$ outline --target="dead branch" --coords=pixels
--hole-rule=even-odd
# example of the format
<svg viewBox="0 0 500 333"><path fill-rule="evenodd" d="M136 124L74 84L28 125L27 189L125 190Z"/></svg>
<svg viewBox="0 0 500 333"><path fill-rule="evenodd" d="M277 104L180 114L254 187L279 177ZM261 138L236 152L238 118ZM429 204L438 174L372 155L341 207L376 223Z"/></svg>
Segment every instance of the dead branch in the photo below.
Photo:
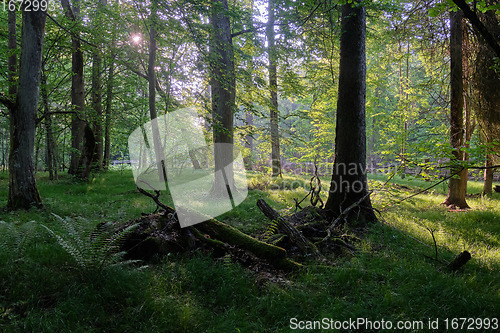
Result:
<svg viewBox="0 0 500 333"><path fill-rule="evenodd" d="M308 254L312 254L319 258L323 258L323 255L319 251L315 245L311 242L298 230L294 227L288 222L275 210L267 204L266 200L260 199L257 202L258 208L263 212L266 217L272 221L276 221L279 232L284 234L288 236L290 240L300 248L303 253Z"/></svg>
<svg viewBox="0 0 500 333"><path fill-rule="evenodd" d="M173 208L169 207L162 203L159 199L160 194L161 194L159 190L154 190L155 194L154 195L148 192L137 186L138 191L142 194L150 198L155 202L157 206L163 209L168 213L175 213L175 211Z"/></svg>

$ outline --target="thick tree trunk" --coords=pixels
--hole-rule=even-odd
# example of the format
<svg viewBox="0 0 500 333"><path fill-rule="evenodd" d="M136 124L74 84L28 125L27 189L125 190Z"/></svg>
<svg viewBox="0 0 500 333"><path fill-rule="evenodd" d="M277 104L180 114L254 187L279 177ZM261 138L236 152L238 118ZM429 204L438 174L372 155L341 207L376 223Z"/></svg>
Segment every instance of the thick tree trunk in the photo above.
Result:
<svg viewBox="0 0 500 333"><path fill-rule="evenodd" d="M110 163L111 145L111 114L113 95L114 75L115 67L114 58L112 58L109 68L108 73L108 78L107 85L105 117L105 121L104 140L105 140L104 149L103 165L104 169L108 169Z"/></svg>
<svg viewBox="0 0 500 333"><path fill-rule="evenodd" d="M39 95L43 42L46 18L46 13L42 11L23 11L23 26L21 46L21 54L19 76L19 85L15 105L10 115L11 139L9 162L9 193L7 207L11 209L26 209L33 206L38 207L42 206L41 200L36 183L33 157L36 126L36 118Z"/></svg>
<svg viewBox="0 0 500 333"><path fill-rule="evenodd" d="M72 147L70 165L68 171L69 174L81 176L82 168L86 167L80 165L82 158L84 146L84 130L86 125L84 120L85 110L85 102L84 79L83 73L84 69L83 51L82 50L80 41L75 33L73 33L72 38L72 86L71 90L72 110L76 113L72 115L71 124ZM60 0L64 9L66 17L76 23L79 2L76 0L74 11L67 0Z"/></svg>
<svg viewBox="0 0 500 333"><path fill-rule="evenodd" d="M233 115L235 103L235 80L234 57L229 17L226 12L228 11L228 5L227 0L212 0L210 51L211 87L213 128L214 150L215 170L214 183L212 187L211 194L215 196L227 196L227 191L231 191L234 187L233 154Z"/></svg>
<svg viewBox="0 0 500 333"><path fill-rule="evenodd" d="M274 0L269 0L268 7L268 15L267 34L268 46L269 68L268 66L269 74L270 106L270 126L271 146L272 168L272 177L282 176L281 167L281 160L279 135L278 112L278 98L277 91L278 87L277 80L277 55L275 43L275 34L274 30L275 18L275 7Z"/></svg>
<svg viewBox="0 0 500 333"><path fill-rule="evenodd" d="M453 156L452 163L458 164L463 161L464 156L462 149L464 146L464 124L463 107L464 103L463 86L463 66L462 59L463 51L462 46L463 32L462 11L450 12L450 50L451 74L450 91L451 95L450 116L450 140L453 151ZM467 170L459 166L451 168L452 173L459 173L449 180L449 184L448 195L444 203L447 206L453 206L462 209L469 208L465 198L467 187Z"/></svg>
<svg viewBox="0 0 500 333"><path fill-rule="evenodd" d="M340 44L339 90L338 94L335 151L335 158L329 195L325 208L330 219L340 215L343 209L365 197L363 203L355 210L350 211L346 218L348 222L354 220L359 216L360 223L376 220L368 193L368 189L366 173L366 134L365 115L366 81L365 37L366 29L366 15L364 6L355 3L343 5L342 10L342 32Z"/></svg>

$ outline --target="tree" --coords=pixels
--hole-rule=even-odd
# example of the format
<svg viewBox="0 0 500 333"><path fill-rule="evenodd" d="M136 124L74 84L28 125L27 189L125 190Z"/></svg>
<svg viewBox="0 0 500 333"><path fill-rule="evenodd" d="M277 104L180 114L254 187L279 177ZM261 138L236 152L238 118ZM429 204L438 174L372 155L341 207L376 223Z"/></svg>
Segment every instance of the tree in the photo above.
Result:
<svg viewBox="0 0 500 333"><path fill-rule="evenodd" d="M463 14L467 18L474 28L476 32L476 34L482 36L485 42L495 53L497 57L500 57L500 44L498 41L498 35L491 33L488 29L481 21L475 11L471 10L468 4L463 0L452 0L461 10ZM487 5L492 5L498 2L494 0L492 1L482 1ZM474 5L476 5L476 1L474 1ZM492 27L497 29L499 27ZM497 36L497 38L494 37Z"/></svg>
<svg viewBox="0 0 500 333"><path fill-rule="evenodd" d="M281 168L281 162L280 145L278 121L278 96L277 91L278 87L277 80L277 52L275 44L275 0L269 0L268 7L267 39L268 45L269 67L268 65L269 77L270 103L270 127L271 147L272 169L272 177L277 177L282 175Z"/></svg>
<svg viewBox="0 0 500 333"><path fill-rule="evenodd" d="M329 195L325 208L330 218L338 217L349 205L358 204L357 209L352 209L346 217L347 221L353 221L358 215L361 223L376 220L369 195L366 173L366 136L365 113L366 77L365 38L366 30L366 15L365 8L359 0L342 6L340 53L339 78L339 89L338 93L335 150L335 158Z"/></svg>
<svg viewBox="0 0 500 333"><path fill-rule="evenodd" d="M450 77L450 140L453 151L452 152L453 156L452 161L456 165L451 168L451 173L457 175L449 179L448 195L444 202L445 206L453 206L460 209L469 208L465 198L467 187L467 170L460 165L464 158L464 153L462 148L464 147L464 123L463 108L464 104L463 83L463 18L461 10L454 12L450 12L450 68L451 72Z"/></svg>
<svg viewBox="0 0 500 333"><path fill-rule="evenodd" d="M476 117L480 126L483 140L486 145L486 156L485 160L484 181L483 194L492 195L493 178L495 169L491 168L494 164L496 155L500 152L500 147L493 144L500 138L500 92L498 88L500 85L500 77L498 69L495 65L496 54L484 38L478 38L477 46L478 50L476 58L474 62L473 85L475 98L473 98ZM500 34L500 27L497 16L494 10L490 10L480 15L481 22L488 31L497 36Z"/></svg>
<svg viewBox="0 0 500 333"><path fill-rule="evenodd" d="M233 156L233 116L235 104L235 78L234 55L231 32L230 22L228 14L228 5L227 0L211 0L211 22L209 56L210 65L212 105L213 133L215 169L215 174L214 183L211 192L214 195L219 195L227 193L227 189L234 189Z"/></svg>
<svg viewBox="0 0 500 333"><path fill-rule="evenodd" d="M101 51L101 46L92 49L92 102L93 118L92 125L94 132L96 144L94 158L95 168L100 171L103 167L103 155L104 151L103 132L103 116L102 93L102 86L101 82L102 74L101 68L102 60ZM107 0L99 0L97 4L96 16L94 24L98 28L102 23L102 8L107 4Z"/></svg>
<svg viewBox="0 0 500 333"><path fill-rule="evenodd" d="M104 141L104 148L103 165L104 169L108 169L111 157L111 114L113 95L114 80L115 70L115 60L112 55L110 62L108 70L108 74L106 92L106 99L105 118Z"/></svg>
<svg viewBox="0 0 500 333"><path fill-rule="evenodd" d="M44 113L43 112L43 117L45 125L46 135L46 162L50 180L57 179L58 175L57 158L57 153L56 142L54 136L54 129L52 119L52 115L50 112L47 82L47 76L45 72L44 66L42 63L41 86L42 84L41 91L42 101Z"/></svg>
<svg viewBox="0 0 500 333"><path fill-rule="evenodd" d="M42 207L42 202L37 187L34 166L34 146L36 126L36 119L39 95L43 42L47 12L41 11L22 11L23 22L22 29L21 52L19 72L19 80L15 102L10 105L10 129L11 133L9 161L9 193L7 207L11 209L27 209L31 207Z"/></svg>
<svg viewBox="0 0 500 333"><path fill-rule="evenodd" d="M72 32L72 75L71 98L72 109L73 113L71 123L72 148L70 165L68 173L76 176L82 179L88 179L90 173L90 169L95 147L95 139L89 126L84 119L85 113L85 97L84 74L84 65L83 52L80 39L77 32ZM68 0L60 0L64 9L66 17L73 22L77 22L79 10L80 0L75 1L72 9Z"/></svg>

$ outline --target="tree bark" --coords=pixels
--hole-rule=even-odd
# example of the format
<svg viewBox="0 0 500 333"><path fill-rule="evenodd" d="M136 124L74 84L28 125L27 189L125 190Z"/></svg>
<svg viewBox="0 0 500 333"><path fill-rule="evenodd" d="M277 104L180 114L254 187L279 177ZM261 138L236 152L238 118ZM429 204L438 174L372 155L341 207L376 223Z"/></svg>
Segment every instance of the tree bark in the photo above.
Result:
<svg viewBox="0 0 500 333"><path fill-rule="evenodd" d="M253 113L252 111L253 107L249 106L245 108L245 122L248 129L247 132L250 133L246 135L244 139L245 155L243 159L245 170L249 171L253 170L253 155L254 151L253 142L253 134L254 124ZM251 0L249 6L248 11L246 15L246 28L252 30L254 29L253 19L254 1L255 0ZM247 68L250 73L254 70L254 61L253 56L247 61ZM255 36L254 34L250 34L247 38L248 38L248 42L252 42L252 45L256 45ZM246 83L250 88L253 84L253 77L248 75L248 79Z"/></svg>
<svg viewBox="0 0 500 333"><path fill-rule="evenodd" d="M474 109L477 121L481 128L483 141L487 146L486 154L489 155L488 159L500 153L500 147L492 144L500 137L500 89L497 88L500 86L500 76L495 68L495 54L485 42L480 39L477 46L478 50L475 60L475 65L473 78L474 92ZM495 35L500 35L500 27L497 16L493 9L481 15L481 20L488 29ZM492 177L493 170L485 170L486 178Z"/></svg>
<svg viewBox="0 0 500 333"><path fill-rule="evenodd" d="M376 220L368 193L368 187L366 173L366 129L365 120L366 76L365 42L366 26L366 18L365 7L361 5L358 0L351 4L345 4L342 8L342 32L340 44L339 89L338 93L335 150L335 158L329 196L325 206L326 213L331 220L340 215L343 209L365 197L358 209L350 211L346 218L349 223L359 217L359 223L362 224Z"/></svg>
<svg viewBox="0 0 500 333"><path fill-rule="evenodd" d="M76 113L72 115L71 126L72 147L70 165L68 171L69 174L73 175L80 176L82 167L81 164L84 146L84 135L85 123L84 119L85 111L85 101L84 78L83 74L84 68L83 52L81 46L77 33L72 33L72 75L71 100L72 110ZM79 1L75 1L75 9L72 9L68 0L60 0L64 9L67 18L75 22L77 21L77 13L79 10Z"/></svg>
<svg viewBox="0 0 500 333"><path fill-rule="evenodd" d="M456 12L450 12L450 63L451 73L450 92L451 96L450 115L450 140L453 151L452 163L459 164L464 160L463 151L460 149L464 147L464 122L463 107L464 103L463 86L463 64L462 60L463 54L463 23L461 10ZM458 165L451 168L451 173L459 173L449 180L448 194L444 204L447 206L452 206L461 209L469 208L465 198L467 187L467 170Z"/></svg>
<svg viewBox="0 0 500 333"><path fill-rule="evenodd" d="M214 151L215 170L214 182L211 191L212 196L227 196L227 191L231 191L234 187L233 154L233 115L235 104L235 78L234 57L229 16L227 15L228 7L227 0L211 0L211 28L209 52L210 56L211 84L212 108Z"/></svg>
<svg viewBox="0 0 500 333"><path fill-rule="evenodd" d="M252 135L246 135L245 140L245 147L247 151L247 155L244 157L243 161L245 166L245 170L249 171L253 170L253 139ZM252 111L247 109L246 111L245 109L245 121L248 127L253 127L254 124L253 119L253 115Z"/></svg>
<svg viewBox="0 0 500 333"><path fill-rule="evenodd" d="M155 72L157 47L156 42L156 31L155 27L158 16L157 15L157 0L153 0L151 3L150 28L149 34L150 34L149 44L148 67L148 85L149 111L151 120L153 136L153 143L157 165L160 184L167 180L165 160L164 151L161 140L161 135L159 131L157 120L156 99L156 76Z"/></svg>
<svg viewBox="0 0 500 333"><path fill-rule="evenodd" d="M17 82L15 78L17 75L17 57L16 52L17 46L16 23L16 11L9 11L8 14L8 77L8 82L9 86L8 90L9 98L14 99L16 95L17 89Z"/></svg>
<svg viewBox="0 0 500 333"><path fill-rule="evenodd" d="M278 87L277 80L277 55L275 43L275 34L274 30L275 20L275 0L269 0L268 7L268 18L267 31L269 66L268 68L269 72L270 107L270 125L271 147L272 169L272 177L277 177L282 175L281 169L279 132L278 115L278 98L277 91Z"/></svg>
<svg viewBox="0 0 500 333"><path fill-rule="evenodd" d="M92 54L92 100L93 118L92 125L95 138L95 153L93 159L93 167L97 170L103 170L103 153L104 149L103 128L103 116L102 93L102 74L101 70L102 60L101 53L102 43L97 42L94 44L99 45L99 48L94 48ZM94 25L94 29L99 28L102 21L102 8L107 4L107 0L99 0L97 4L97 10Z"/></svg>
<svg viewBox="0 0 500 333"><path fill-rule="evenodd" d="M46 13L42 11L23 11L23 23L18 91L14 108L10 114L11 138L9 161L9 193L7 207L11 209L27 209L34 206L41 207L42 203L36 183L33 157L36 126L36 118L39 95L43 42L46 19Z"/></svg>
<svg viewBox="0 0 500 333"><path fill-rule="evenodd" d="M52 115L50 114L50 110L47 87L47 80L45 72L42 69L42 75L41 79L42 87L42 101L44 112L44 118L46 134L46 161L47 169L49 173L49 180L54 180L58 178L57 171L57 155L56 144L53 132Z"/></svg>
<svg viewBox="0 0 500 333"><path fill-rule="evenodd" d="M109 66L108 75L106 99L105 119L104 140L105 140L104 149L103 165L104 169L108 169L110 163L111 145L111 114L113 95L114 77L115 65L114 58L113 56L111 62Z"/></svg>
<svg viewBox="0 0 500 333"><path fill-rule="evenodd" d="M102 169L103 161L103 131L102 124L103 120L102 99L101 76L101 65L102 61L100 53L99 55L100 50L94 50L93 53L92 80L92 108L94 113L93 116L93 126L96 144L95 151L95 157L94 159L95 167L98 171Z"/></svg>
<svg viewBox="0 0 500 333"><path fill-rule="evenodd" d="M476 13L470 9L470 8L464 0L452 0L458 6L477 32L476 34L484 39L486 44L496 53L496 57L500 57L500 45L498 41L498 35L495 37L481 21Z"/></svg>

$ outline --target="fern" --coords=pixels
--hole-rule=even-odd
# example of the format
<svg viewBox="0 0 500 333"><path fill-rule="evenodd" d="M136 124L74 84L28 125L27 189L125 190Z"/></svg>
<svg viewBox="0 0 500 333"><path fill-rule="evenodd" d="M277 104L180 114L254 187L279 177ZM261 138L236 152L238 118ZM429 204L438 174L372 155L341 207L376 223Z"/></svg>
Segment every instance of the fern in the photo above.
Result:
<svg viewBox="0 0 500 333"><path fill-rule="evenodd" d="M282 234L276 234L269 236L266 240L266 242L269 244L276 245L280 243L286 236Z"/></svg>
<svg viewBox="0 0 500 333"><path fill-rule="evenodd" d="M118 228L115 224L108 222L99 224L95 229L89 231L89 225L88 221L81 219L62 218L54 214L53 215L61 222L64 232L60 233L56 232L44 225L42 225L57 241L62 248L72 257L75 262L77 267L86 271L101 271L108 267L120 265L126 265L138 262L133 260L123 261L124 252L120 250L128 235L134 231L138 226L138 224L131 225L125 228Z"/></svg>
<svg viewBox="0 0 500 333"><path fill-rule="evenodd" d="M13 224L2 221L0 221L0 235L2 235L0 238L0 253L10 255L14 260L18 260L23 257L25 246L31 239L35 233L33 231L34 222L27 223L22 227L17 227Z"/></svg>
<svg viewBox="0 0 500 333"><path fill-rule="evenodd" d="M270 237L273 235L278 233L278 221L274 220L273 220L268 226L264 234L265 237Z"/></svg>

